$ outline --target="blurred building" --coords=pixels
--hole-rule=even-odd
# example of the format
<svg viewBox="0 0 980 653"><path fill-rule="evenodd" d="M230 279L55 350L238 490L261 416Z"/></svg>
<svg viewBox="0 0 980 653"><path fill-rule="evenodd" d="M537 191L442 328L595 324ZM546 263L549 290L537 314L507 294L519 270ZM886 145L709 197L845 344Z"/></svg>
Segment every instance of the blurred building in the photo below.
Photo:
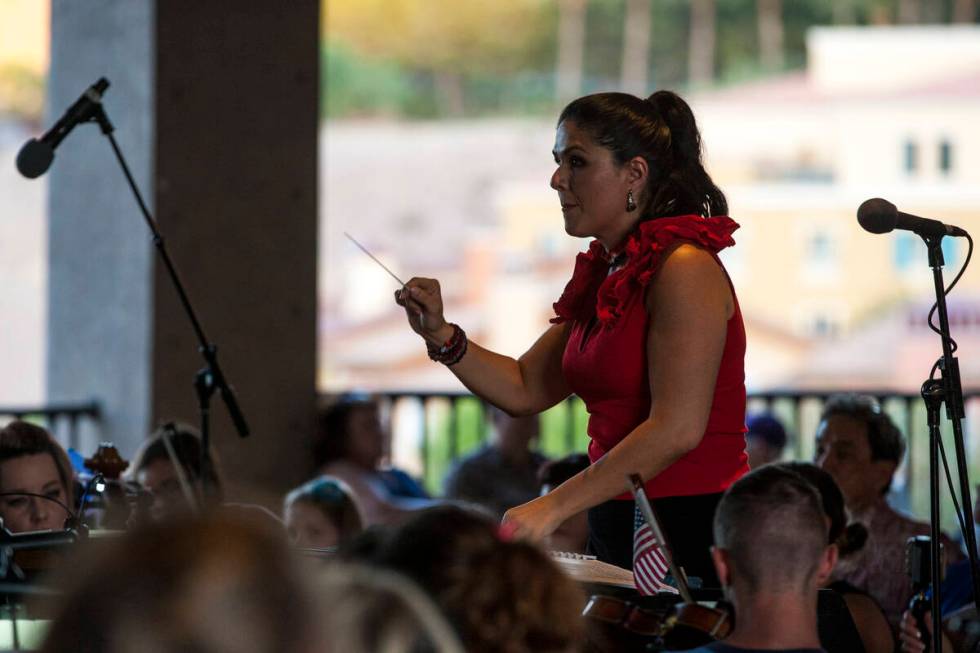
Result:
<svg viewBox="0 0 980 653"><path fill-rule="evenodd" d="M808 71L699 96L694 103L703 126L708 161L728 194L733 215L743 224L738 245L728 258L751 326L764 325L808 339L811 345L796 365L780 370L757 361L754 348L775 348L770 336L755 330L747 366L754 385L851 386L916 389L938 353L938 339L924 327L933 285L924 245L915 234L900 232L876 236L863 231L855 220L856 208L868 197L886 197L908 213L937 218L970 230L980 224L980 134L974 124L980 104L980 30L971 26L927 27L819 28L810 31ZM865 337L884 320L895 323L899 344L910 346L899 356L907 372L894 368L900 350L860 349L831 371L813 372L813 364ZM951 304L967 314L980 292L980 273L969 269L952 295ZM967 242L948 238L944 247L948 282L964 262ZM974 321L961 320L954 330L966 354L978 334ZM980 374L964 375L966 385L980 385Z"/></svg>
<svg viewBox="0 0 980 653"><path fill-rule="evenodd" d="M921 239L909 233L870 235L855 222L856 207L868 197L887 197L904 211L971 228L980 226L980 133L974 123L980 112L980 29L970 26L817 28L808 35L808 70L690 96L702 129L708 167L729 198L731 215L743 225L736 235L738 246L723 256L737 286L749 333L747 372L750 387L845 387L918 388L939 352L938 340L924 325L933 283ZM565 236L555 195L548 185L554 124L546 122L462 123L429 126L327 124L324 143L326 265L321 266L321 387L459 389L453 375L426 360L424 349L390 301L397 284L340 236L343 229L357 229L403 275L439 276L449 299L447 314L483 344L518 356L547 325L551 307L571 273L574 256L587 243ZM969 317L980 303L980 273L969 269L951 296L955 334L964 358L980 344L980 322ZM964 262L966 242L949 238L945 248L948 281ZM964 385L980 387L980 368L964 367ZM876 338L884 323L891 338Z"/></svg>

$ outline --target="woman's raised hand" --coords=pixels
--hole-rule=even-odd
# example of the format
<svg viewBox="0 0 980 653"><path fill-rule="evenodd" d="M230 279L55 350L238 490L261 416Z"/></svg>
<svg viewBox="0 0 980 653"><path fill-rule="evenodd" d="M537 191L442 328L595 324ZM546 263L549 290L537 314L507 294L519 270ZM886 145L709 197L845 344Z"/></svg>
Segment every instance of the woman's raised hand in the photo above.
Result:
<svg viewBox="0 0 980 653"><path fill-rule="evenodd" d="M395 291L395 299L397 304L405 308L410 326L414 331L433 343L441 343L449 337L441 337L446 332L448 325L443 315L443 302L439 282L433 279L414 277L408 281L402 289Z"/></svg>

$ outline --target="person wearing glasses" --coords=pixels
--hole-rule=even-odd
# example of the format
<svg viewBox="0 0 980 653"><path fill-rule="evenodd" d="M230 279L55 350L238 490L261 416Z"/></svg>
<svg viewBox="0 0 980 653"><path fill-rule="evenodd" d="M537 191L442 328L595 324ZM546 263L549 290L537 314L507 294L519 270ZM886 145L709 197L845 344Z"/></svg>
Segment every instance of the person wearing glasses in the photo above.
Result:
<svg viewBox="0 0 980 653"><path fill-rule="evenodd" d="M45 428L20 420L9 423L0 430L0 515L4 527L13 533L62 529L74 508L74 474L66 451Z"/></svg>

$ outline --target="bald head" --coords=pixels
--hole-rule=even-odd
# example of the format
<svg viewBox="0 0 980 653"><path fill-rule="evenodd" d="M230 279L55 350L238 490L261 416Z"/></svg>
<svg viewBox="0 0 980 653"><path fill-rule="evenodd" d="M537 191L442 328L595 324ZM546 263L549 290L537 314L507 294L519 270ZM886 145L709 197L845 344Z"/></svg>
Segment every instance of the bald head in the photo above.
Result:
<svg viewBox="0 0 980 653"><path fill-rule="evenodd" d="M798 474L778 466L767 465L749 473L730 487L718 505L714 521L715 546L727 552L732 585L742 585L750 594L763 590L775 592L804 591L816 573L827 545L827 529L820 497L816 489Z"/></svg>

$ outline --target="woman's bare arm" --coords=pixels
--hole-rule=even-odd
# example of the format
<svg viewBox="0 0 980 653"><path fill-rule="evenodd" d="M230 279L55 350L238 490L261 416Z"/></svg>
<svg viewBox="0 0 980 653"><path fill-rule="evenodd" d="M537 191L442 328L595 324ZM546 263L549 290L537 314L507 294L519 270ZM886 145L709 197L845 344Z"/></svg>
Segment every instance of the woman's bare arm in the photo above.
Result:
<svg viewBox="0 0 980 653"><path fill-rule="evenodd" d="M552 326L544 332L525 354L516 359L493 352L469 340L466 353L460 361L449 368L471 392L512 415L526 415L539 413L565 399L570 393L561 370L561 361L568 335L568 324ZM431 344L442 345L452 336L453 328L444 320L441 293L438 282L433 279L413 278L405 285L405 290L396 293L396 301L404 307L412 328Z"/></svg>
<svg viewBox="0 0 980 653"><path fill-rule="evenodd" d="M648 300L652 309L647 343L651 401L651 415L596 463L545 496L511 510L505 516L505 520L515 521L520 531L534 539L543 538L567 517L625 492L627 475L637 473L646 480L655 476L698 445L705 431L713 399L715 383L726 341L727 323L734 309L734 300L724 272L710 254L692 245L682 245L668 257L649 288Z"/></svg>

